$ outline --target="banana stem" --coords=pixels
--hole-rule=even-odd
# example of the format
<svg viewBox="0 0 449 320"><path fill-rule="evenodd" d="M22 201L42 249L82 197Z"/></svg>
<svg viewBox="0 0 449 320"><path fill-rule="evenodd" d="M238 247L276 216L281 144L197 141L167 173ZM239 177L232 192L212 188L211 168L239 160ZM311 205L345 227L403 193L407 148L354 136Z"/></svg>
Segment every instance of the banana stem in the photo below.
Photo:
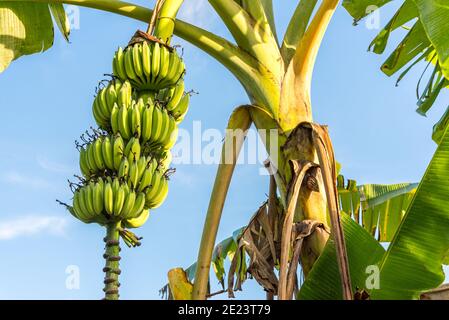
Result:
<svg viewBox="0 0 449 320"><path fill-rule="evenodd" d="M234 110L229 121L228 128L228 132L223 145L221 162L218 169L210 200L200 246L198 253L197 265L192 296L192 300L204 300L206 299L212 255L220 222L225 201L234 170L245 138L248 130L252 122L248 109L245 105ZM241 133L237 132L241 129Z"/></svg>
<svg viewBox="0 0 449 320"><path fill-rule="evenodd" d="M170 45L171 38L172 38L175 26L175 20L178 12L184 0L159 0L157 11L158 9L156 23L154 31L154 35L160 39Z"/></svg>
<svg viewBox="0 0 449 320"><path fill-rule="evenodd" d="M120 255L119 236L120 222L114 222L106 225L107 233L104 239L105 243L105 251L104 258L106 262L105 268L103 270L105 273L104 288L105 296L104 300L119 300L119 285L118 279L121 272L119 268Z"/></svg>

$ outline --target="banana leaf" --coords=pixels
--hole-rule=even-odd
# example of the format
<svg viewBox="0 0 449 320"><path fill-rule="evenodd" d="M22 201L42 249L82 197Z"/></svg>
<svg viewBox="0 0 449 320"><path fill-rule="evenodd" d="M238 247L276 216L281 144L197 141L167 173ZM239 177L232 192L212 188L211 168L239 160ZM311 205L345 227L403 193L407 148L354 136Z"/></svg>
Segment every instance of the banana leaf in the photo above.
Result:
<svg viewBox="0 0 449 320"><path fill-rule="evenodd" d="M52 16L48 3L20 2L16 2L0 1L0 74L9 66L11 62L23 56L45 51L53 45L54 35ZM51 8L55 21L65 37L68 39L70 27L62 4L54 4Z"/></svg>
<svg viewBox="0 0 449 320"><path fill-rule="evenodd" d="M373 184L362 185L355 188L355 181L349 180L347 187L343 187L341 179L345 179L341 176L339 178L339 197L341 210L346 212L368 232L380 242L390 242L397 230L417 187L416 183L406 183L389 185Z"/></svg>
<svg viewBox="0 0 449 320"><path fill-rule="evenodd" d="M378 264L380 284L378 288L374 288L370 291L372 299L418 299L421 293L438 287L445 280L442 264L447 261L449 253L449 181L448 177L449 167L449 133L447 129L439 146L432 159L422 180L388 249L378 263L371 256L374 239L358 245L361 252L359 256L353 257L352 253L353 245L352 232L345 229L345 237L348 248L351 276L359 288L366 288L358 279L365 276L360 268L360 264L366 265L370 263ZM327 267L336 264L335 251L330 241L325 249L326 256L320 257L303 285L299 297L305 299L320 297L328 299L341 299L341 288L337 288L339 282L331 279L336 277L333 268Z"/></svg>
<svg viewBox="0 0 449 320"><path fill-rule="evenodd" d="M424 116L435 103L443 90L448 86L449 76L449 23L449 5L446 1L436 0L405 0L389 22L379 33L370 45L369 49L378 54L383 53L390 38L391 32L400 28L412 20L414 24L410 31L406 34L383 64L381 69L386 75L391 76L404 68L398 79L398 83L411 69L423 63L427 64L423 69L422 75L417 84L418 105L417 112ZM379 7L390 1L344 0L343 5L356 21L363 18L368 5L375 5ZM446 127L447 114L446 112L435 126L433 138L438 144ZM420 86L427 74L431 74L424 89ZM427 73L432 67L433 71Z"/></svg>

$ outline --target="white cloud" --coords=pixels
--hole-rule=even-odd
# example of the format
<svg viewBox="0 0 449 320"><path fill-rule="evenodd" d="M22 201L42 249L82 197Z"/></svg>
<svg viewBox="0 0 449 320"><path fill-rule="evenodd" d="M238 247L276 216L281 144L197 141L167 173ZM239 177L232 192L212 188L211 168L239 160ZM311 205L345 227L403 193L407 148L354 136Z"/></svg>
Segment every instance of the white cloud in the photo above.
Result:
<svg viewBox="0 0 449 320"><path fill-rule="evenodd" d="M12 171L5 174L4 173L3 180L6 182L10 184L23 186L30 187L36 189L48 188L51 187L51 183L49 181L39 178L24 175L15 171Z"/></svg>
<svg viewBox="0 0 449 320"><path fill-rule="evenodd" d="M66 165L56 162L50 160L42 156L38 156L36 160L37 160L38 165L44 170L58 173L68 173L72 171L72 170L73 169Z"/></svg>
<svg viewBox="0 0 449 320"><path fill-rule="evenodd" d="M0 240L10 240L14 238L34 235L41 234L64 235L67 224L66 220L62 218L51 216L28 216L12 220L4 221L0 221Z"/></svg>

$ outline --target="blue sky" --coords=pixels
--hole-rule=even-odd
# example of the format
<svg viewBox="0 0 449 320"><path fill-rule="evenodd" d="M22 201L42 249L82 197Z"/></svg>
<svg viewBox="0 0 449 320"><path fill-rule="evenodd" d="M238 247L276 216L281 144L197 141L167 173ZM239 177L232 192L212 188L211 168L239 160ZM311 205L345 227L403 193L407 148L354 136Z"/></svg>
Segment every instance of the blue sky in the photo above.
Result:
<svg viewBox="0 0 449 320"><path fill-rule="evenodd" d="M2 108L0 142L3 151L0 160L0 252L2 256L0 267L0 299L98 299L102 297L103 242L104 230L96 225L85 225L72 218L63 208L56 204L55 199L70 200L71 194L65 181L78 171L78 155L73 142L84 131L95 124L91 112L94 89L105 73L111 73L111 59L118 45L125 45L136 29L145 29L145 24L127 18L83 8L80 12L80 29L73 31L69 45L57 33L54 47L44 54L29 56L16 62L0 76L0 104ZM367 52L368 44L378 30L369 30L363 24L353 28L351 18L340 6L331 25L319 54L313 82L313 109L315 121L329 125L338 161L343 164L343 174L362 183L390 183L419 181L436 147L431 140L432 127L447 106L448 95L444 95L426 119L415 112L415 86L420 71L415 71L396 88L394 79L389 79L378 70L383 58ZM196 258L203 222L216 169L215 165L177 165L177 172L170 181L170 194L164 205L153 212L147 224L136 232L145 238L139 249L122 248L121 296L125 299L159 299L158 290L166 283L166 273L170 268L190 265ZM190 112L181 127L191 131L193 121L201 121L203 128L224 129L229 115L233 108L248 101L238 82L221 66L210 57L183 41L176 39L184 48L184 57L188 70L186 86L199 92L192 100ZM246 223L265 198L268 177L259 175L259 165L242 165L237 168L226 205L218 239L224 238ZM180 16L215 32L230 37L206 1L186 0ZM284 29L297 1L275 1L280 34ZM66 267L77 265L80 271L80 290L67 290L66 285ZM264 293L252 282L248 282L237 298L264 298ZM380 11L381 25L385 25L393 10L394 6ZM144 5L148 1L135 1Z"/></svg>

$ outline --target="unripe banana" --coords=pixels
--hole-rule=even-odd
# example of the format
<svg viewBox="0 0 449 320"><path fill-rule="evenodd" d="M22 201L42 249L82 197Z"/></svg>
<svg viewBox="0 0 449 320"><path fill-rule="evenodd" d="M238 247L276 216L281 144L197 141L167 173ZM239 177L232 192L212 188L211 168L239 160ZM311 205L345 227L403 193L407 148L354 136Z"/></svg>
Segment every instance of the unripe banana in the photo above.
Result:
<svg viewBox="0 0 449 320"><path fill-rule="evenodd" d="M151 137L152 131L152 121L154 109L154 104L150 104L144 109L142 117L142 123L141 138L143 143L147 142Z"/></svg>
<svg viewBox="0 0 449 320"><path fill-rule="evenodd" d="M93 189L93 202L94 210L96 215L100 215L103 213L104 207L104 198L103 200L104 190L103 183L96 183Z"/></svg>
<svg viewBox="0 0 449 320"><path fill-rule="evenodd" d="M169 70L170 64L170 53L168 48L164 46L161 46L160 53L160 69L158 77L155 82L156 84L160 83L166 79Z"/></svg>
<svg viewBox="0 0 449 320"><path fill-rule="evenodd" d="M145 203L146 207L151 208L151 204L152 204L156 196L158 191L159 191L162 178L162 176L158 170L156 170L153 175L152 180L150 186L146 192Z"/></svg>
<svg viewBox="0 0 449 320"><path fill-rule="evenodd" d="M119 106L124 106L128 107L131 105L132 99L132 88L131 84L127 79L121 86L118 92L117 101Z"/></svg>
<svg viewBox="0 0 449 320"><path fill-rule="evenodd" d="M81 148L80 151L80 158L79 163L81 172L86 179L89 179L91 174L89 164L88 166L87 157L87 151L83 148Z"/></svg>
<svg viewBox="0 0 449 320"><path fill-rule="evenodd" d="M114 211L113 209L114 216L120 216L121 210L122 210L125 199L125 191L124 187L120 185L116 193L114 193Z"/></svg>
<svg viewBox="0 0 449 320"><path fill-rule="evenodd" d="M125 156L122 161L119 168L118 173L118 177L120 178L124 178L128 177L129 170L130 164L127 158Z"/></svg>
<svg viewBox="0 0 449 320"><path fill-rule="evenodd" d="M93 146L93 144L89 144L88 146L87 144L87 162L92 172L97 172L99 169L96 164L95 159L95 149Z"/></svg>
<svg viewBox="0 0 449 320"><path fill-rule="evenodd" d="M181 80L172 90L166 100L166 107L168 111L173 111L175 108L179 103L183 96L185 88L185 84L183 80Z"/></svg>
<svg viewBox="0 0 449 320"><path fill-rule="evenodd" d="M126 80L127 78L124 61L124 53L122 48L120 47L116 53L113 60L113 69L115 69L114 74L116 76L123 80Z"/></svg>
<svg viewBox="0 0 449 320"><path fill-rule="evenodd" d="M139 141L139 139L133 138L131 138L128 143L125 149L125 155L128 159L130 163L134 161L138 161L140 159L141 153L141 147Z"/></svg>
<svg viewBox="0 0 449 320"><path fill-rule="evenodd" d="M155 197L153 199L148 206L149 207L154 209L160 207L165 200L168 194L168 183L167 179L163 176L159 185L159 188L157 192Z"/></svg>
<svg viewBox="0 0 449 320"><path fill-rule="evenodd" d="M134 206L130 213L129 217L131 218L135 218L139 216L142 211L143 209L144 211L145 203L145 195L143 192L139 192L137 195Z"/></svg>
<svg viewBox="0 0 449 320"><path fill-rule="evenodd" d="M143 156L138 160L137 165L137 169L138 173L137 177L137 181L140 181L146 168L148 164L148 158L144 156ZM136 182L135 187L137 184Z"/></svg>
<svg viewBox="0 0 449 320"><path fill-rule="evenodd" d="M107 115L111 116L110 115L110 114L114 105L118 100L118 94L116 90L117 85L116 84L115 82L119 82L119 80L113 80L109 82L107 87L103 89L106 93L107 111Z"/></svg>
<svg viewBox="0 0 449 320"><path fill-rule="evenodd" d="M86 206L86 188L84 187L78 191L79 195L79 197L78 201L81 211L81 217L86 220L89 220L90 215Z"/></svg>
<svg viewBox="0 0 449 320"><path fill-rule="evenodd" d="M120 134L116 134L115 136L114 134L113 149L113 156L114 168L115 170L119 170L120 165L124 156L124 152L125 148L124 142Z"/></svg>
<svg viewBox="0 0 449 320"><path fill-rule="evenodd" d="M170 124L170 117L167 111L167 109L163 108L162 110L161 108L162 116L162 130L158 139L158 141L162 144L166 139L167 141L167 136L169 136Z"/></svg>
<svg viewBox="0 0 449 320"><path fill-rule="evenodd" d="M132 46L132 55L134 70L136 74L136 76L140 79L144 79L142 61L141 57L142 55L142 51L141 44L139 43L137 43Z"/></svg>
<svg viewBox="0 0 449 320"><path fill-rule="evenodd" d="M178 105L176 107L172 112L172 114L175 119L177 124L179 124L184 118L188 110L190 101L190 96L189 94L185 94L182 98Z"/></svg>
<svg viewBox="0 0 449 320"><path fill-rule="evenodd" d="M137 161L136 163L135 161L130 164L128 182L128 186L131 188L135 189L137 185L138 181L139 174L138 170Z"/></svg>
<svg viewBox="0 0 449 320"><path fill-rule="evenodd" d="M114 165L113 148L110 136L105 136L102 145L102 154L103 158L106 168L110 170L114 170Z"/></svg>
<svg viewBox="0 0 449 320"><path fill-rule="evenodd" d="M141 214L136 218L132 219L128 219L124 221L124 226L127 228L138 228L145 224L149 217L149 210L145 210L141 212Z"/></svg>
<svg viewBox="0 0 449 320"><path fill-rule="evenodd" d="M139 109L140 105L138 104L129 109L128 119L129 117L130 121L130 126L133 137L140 138L141 134L141 115Z"/></svg>
<svg viewBox="0 0 449 320"><path fill-rule="evenodd" d="M154 142L158 142L163 129L163 115L161 109L157 106L155 106L154 109L152 117L152 131L150 140Z"/></svg>
<svg viewBox="0 0 449 320"><path fill-rule="evenodd" d="M159 43L156 42L152 44L152 55L151 74L151 82L155 82L158 76L160 68L160 47Z"/></svg>
<svg viewBox="0 0 449 320"><path fill-rule="evenodd" d="M125 68L127 76L127 78L133 81L138 81L137 76L134 69L132 52L132 48L130 47L129 47L125 50L124 54L125 60Z"/></svg>
<svg viewBox="0 0 449 320"><path fill-rule="evenodd" d="M119 132L119 120L118 116L119 114L119 110L120 110L117 104L114 104L111 114L110 125L112 129L112 132L115 134Z"/></svg>
<svg viewBox="0 0 449 320"><path fill-rule="evenodd" d="M128 110L126 107L122 106L119 110L118 117L118 125L119 131L123 138L127 140L131 138L131 132L129 124L128 114Z"/></svg>
<svg viewBox="0 0 449 320"><path fill-rule="evenodd" d="M112 215L113 214L114 204L114 200L112 186L110 182L106 182L104 188L104 207L106 211L109 215Z"/></svg>
<svg viewBox="0 0 449 320"><path fill-rule="evenodd" d="M100 137L93 143L93 150L94 158L96 166L99 170L104 170L105 168L105 164L103 159L103 155L102 148L103 139L104 138Z"/></svg>
<svg viewBox="0 0 449 320"><path fill-rule="evenodd" d="M87 210L86 215L90 218L91 218L95 216L95 212L93 204L93 183L90 183L90 184L83 188L82 188L84 195L83 197L85 202L85 206Z"/></svg>
<svg viewBox="0 0 449 320"><path fill-rule="evenodd" d="M148 79L150 77L151 73L151 50L149 45L147 41L144 41L142 45L142 61L143 71L146 79L147 78Z"/></svg>
<svg viewBox="0 0 449 320"><path fill-rule="evenodd" d="M127 194L123 207L121 214L122 219L126 219L129 217L131 217L132 211L133 208L136 200L136 196L135 192L131 191Z"/></svg>

